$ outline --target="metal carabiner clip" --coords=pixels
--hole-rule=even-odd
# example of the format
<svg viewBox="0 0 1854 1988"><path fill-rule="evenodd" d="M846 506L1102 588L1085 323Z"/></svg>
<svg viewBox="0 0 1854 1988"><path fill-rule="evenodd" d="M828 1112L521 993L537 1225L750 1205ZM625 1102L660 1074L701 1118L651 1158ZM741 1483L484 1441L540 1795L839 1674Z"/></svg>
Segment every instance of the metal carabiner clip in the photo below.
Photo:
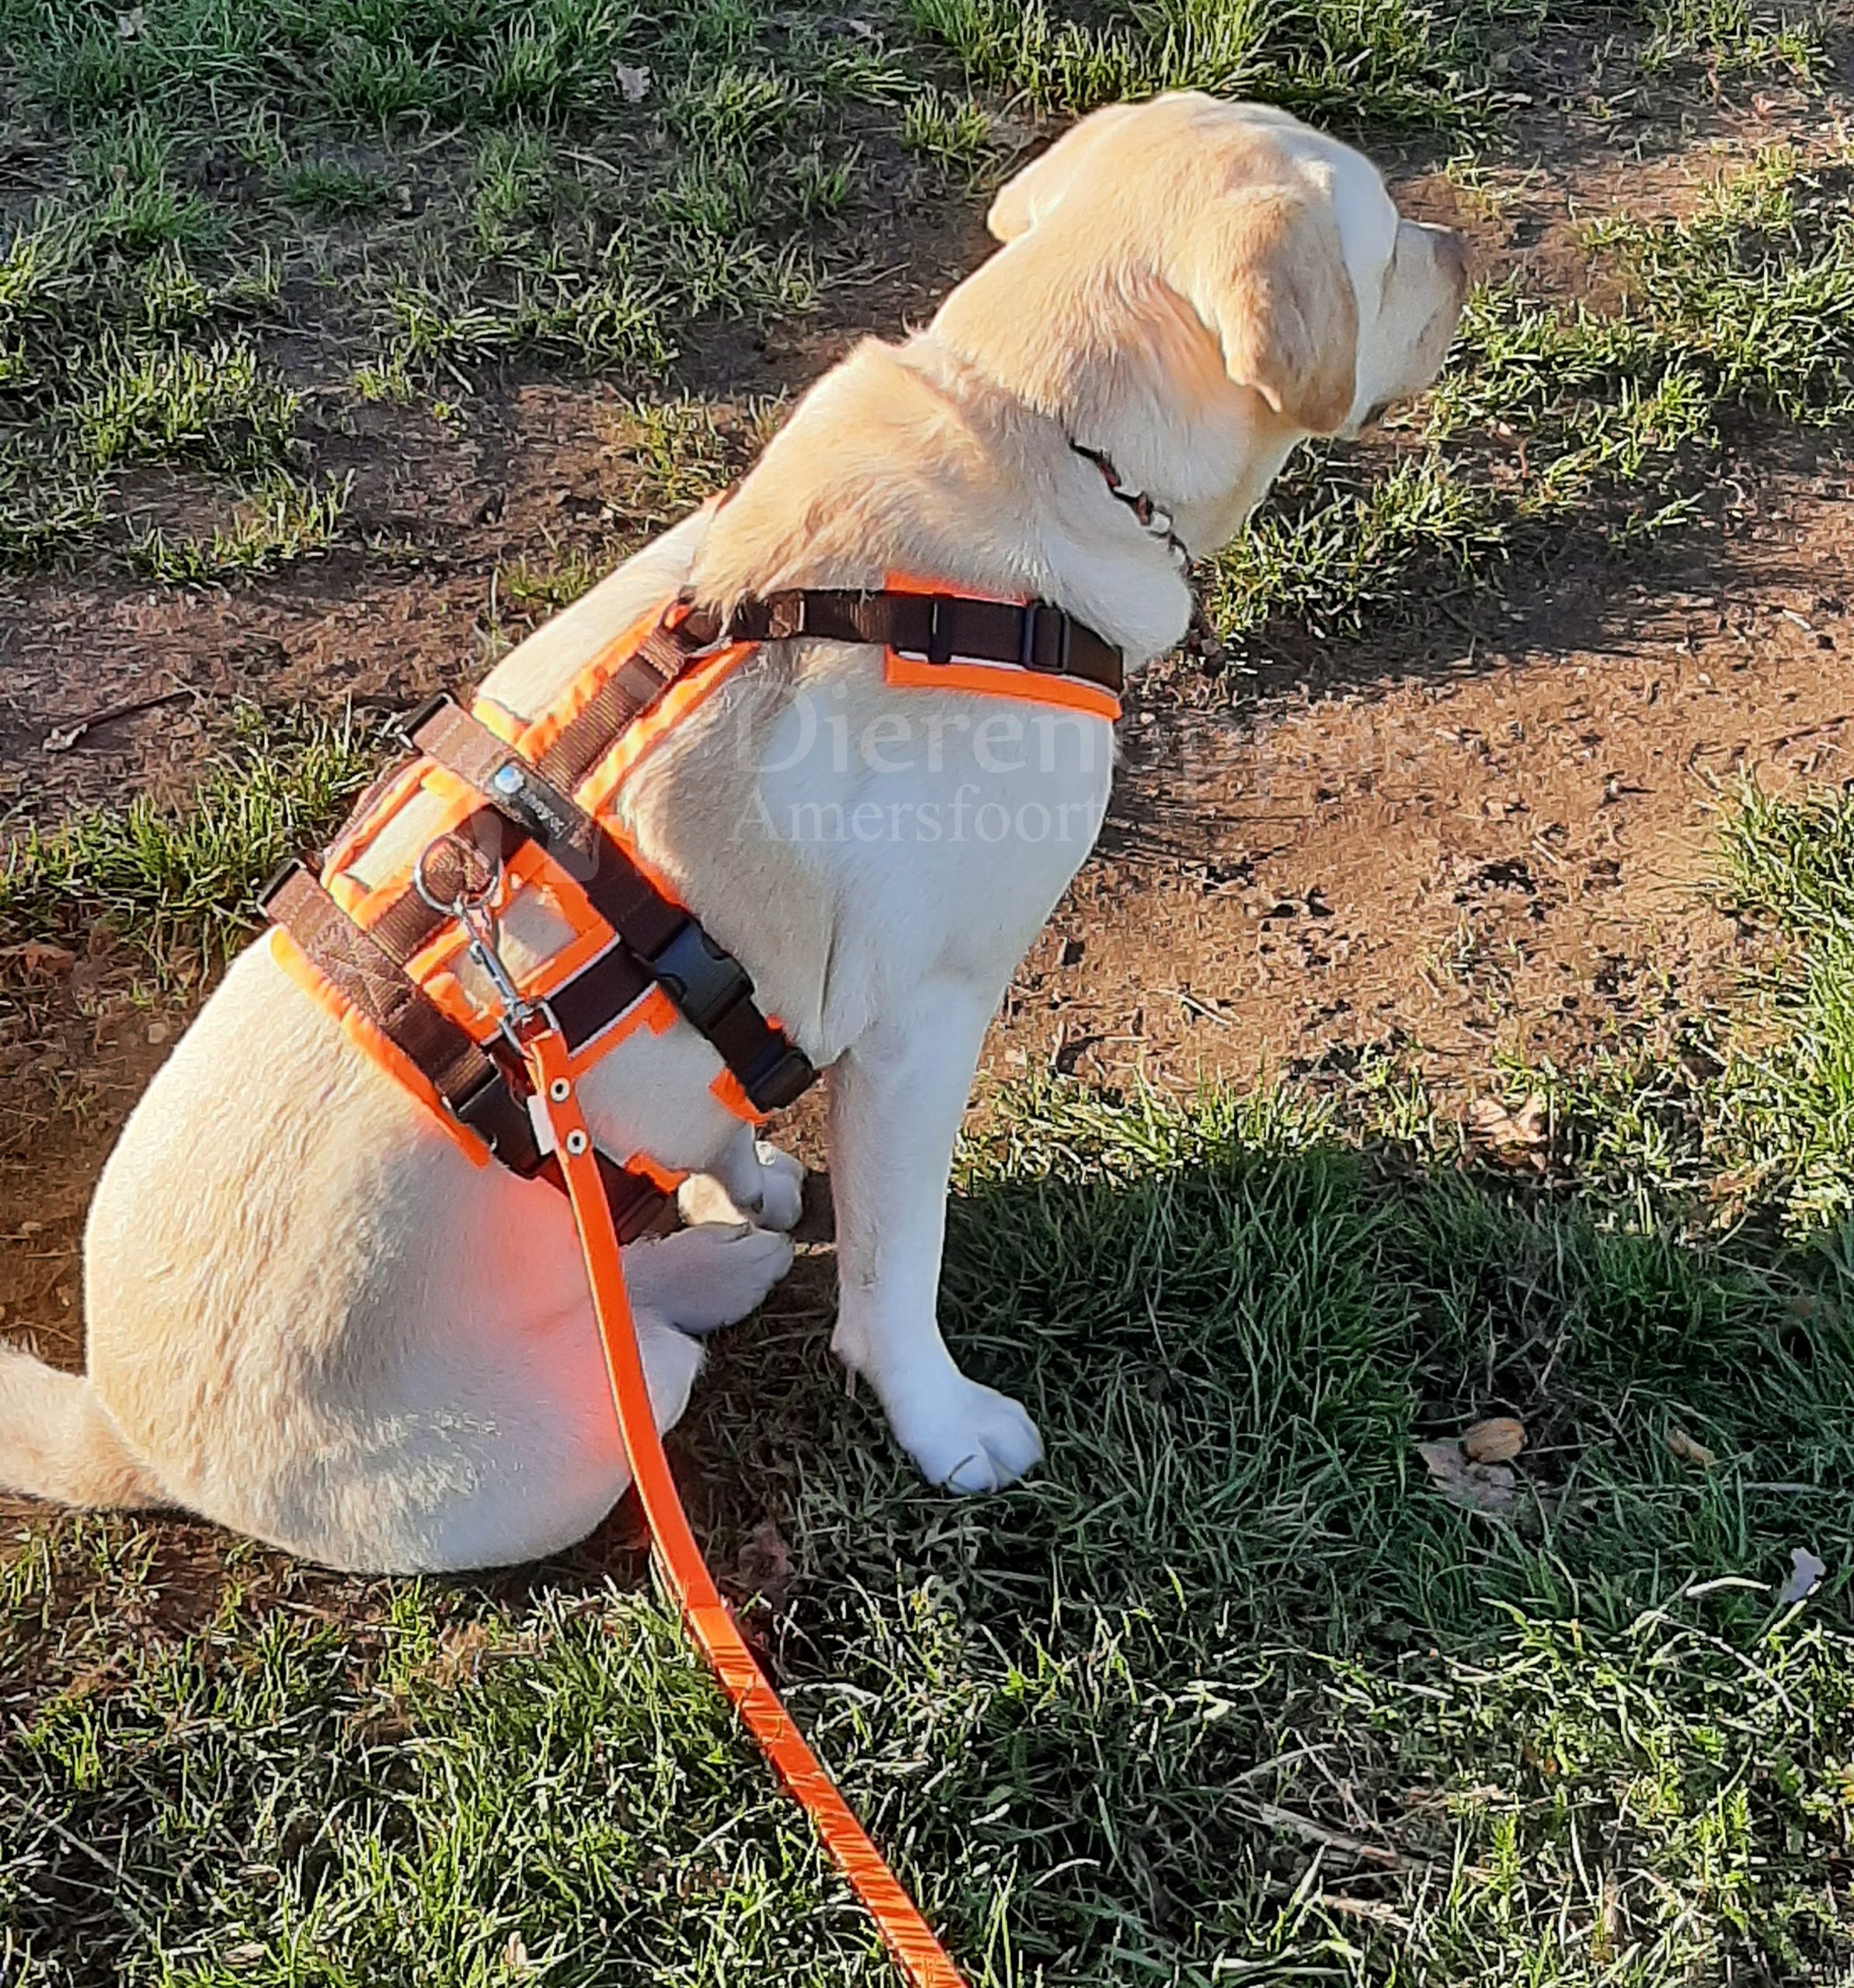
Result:
<svg viewBox="0 0 1854 1988"><path fill-rule="evenodd" d="M502 959L498 947L499 926L493 909L505 873L500 857L488 858L453 833L446 833L426 846L416 862L412 880L418 895L431 909L455 919L467 940L468 955L484 974L502 1010L502 1029L514 1041L514 1030L528 1020L533 1011ZM459 884L454 895L445 898L428 874L427 866L436 853L447 847L455 851L459 865ZM472 864L491 864L480 888L471 888Z"/></svg>

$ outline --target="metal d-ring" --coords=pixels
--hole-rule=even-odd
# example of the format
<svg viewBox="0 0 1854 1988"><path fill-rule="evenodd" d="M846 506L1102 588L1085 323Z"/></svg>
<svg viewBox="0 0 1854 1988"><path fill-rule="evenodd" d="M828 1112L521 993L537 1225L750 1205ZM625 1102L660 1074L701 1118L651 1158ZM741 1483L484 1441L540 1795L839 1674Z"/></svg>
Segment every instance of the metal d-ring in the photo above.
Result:
<svg viewBox="0 0 1854 1988"><path fill-rule="evenodd" d="M452 832L447 832L425 846L415 864L412 880L418 895L431 909L464 922L468 916L481 913L493 903L503 881L504 867L499 854L490 858ZM456 850L459 859L460 889L452 898L440 897L427 875L426 867L437 852L447 848ZM480 860L490 864L486 881L480 891L472 892L468 886L472 862Z"/></svg>
<svg viewBox="0 0 1854 1988"><path fill-rule="evenodd" d="M482 855L454 833L447 832L426 846L415 864L412 881L419 897L431 909L455 920L467 939L468 954L488 979L501 1008L503 1029L526 1020L531 1010L502 959L498 948L499 926L492 907L501 886L505 871L499 855L494 858L485 883L479 891L471 891L468 883L471 858ZM426 865L437 850L450 845L460 855L460 887L449 899L441 897L426 874Z"/></svg>

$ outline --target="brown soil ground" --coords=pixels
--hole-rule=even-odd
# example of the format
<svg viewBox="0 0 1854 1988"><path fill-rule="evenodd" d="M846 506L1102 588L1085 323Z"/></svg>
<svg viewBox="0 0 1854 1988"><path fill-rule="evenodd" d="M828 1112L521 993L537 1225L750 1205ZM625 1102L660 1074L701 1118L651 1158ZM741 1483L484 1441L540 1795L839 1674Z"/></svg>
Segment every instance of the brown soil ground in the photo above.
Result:
<svg viewBox="0 0 1854 1988"><path fill-rule="evenodd" d="M1571 543L1555 565L1512 575L1503 598L1441 608L1428 625L1337 645L1271 630L1254 675L1209 709L1163 677L1132 704L1109 830L1017 978L987 1055L987 1082L1049 1066L1108 1083L1323 1067L1365 1045L1386 1045L1461 1093L1489 1080L1497 1050L1571 1054L1715 995L1728 982L1743 937L1706 889L1713 811L1737 780L1854 778L1854 647L1847 460L1748 437L1701 528L1626 569ZM523 624L496 610L496 568L624 549L612 520L635 511L643 473L627 447L621 401L605 388L530 379L485 391L458 431L418 415L378 412L325 458L357 476L353 513L374 546L234 593L149 589L114 571L0 583L0 784L17 828L104 798L184 791L239 702L402 709L482 662ZM88 957L0 959L0 1329L64 1362L81 1358L78 1242L85 1201L113 1135L198 994L148 986L134 959L100 936ZM1504 196L1473 203L1417 160L1400 189L1407 208L1468 228L1481 263L1575 294L1588 280L1572 218L1605 206L1675 212L1720 165L1786 130L1819 138L1832 120L1820 104L1699 112L1684 144L1645 162L1567 127L1507 176ZM697 362L743 396L815 377L864 326L891 331L983 250L970 215L935 238L921 262L767 349L720 341ZM77 719L176 691L170 701L92 726L70 750L47 752L46 735ZM210 1554L210 1535L186 1527L172 1542L180 1559Z"/></svg>

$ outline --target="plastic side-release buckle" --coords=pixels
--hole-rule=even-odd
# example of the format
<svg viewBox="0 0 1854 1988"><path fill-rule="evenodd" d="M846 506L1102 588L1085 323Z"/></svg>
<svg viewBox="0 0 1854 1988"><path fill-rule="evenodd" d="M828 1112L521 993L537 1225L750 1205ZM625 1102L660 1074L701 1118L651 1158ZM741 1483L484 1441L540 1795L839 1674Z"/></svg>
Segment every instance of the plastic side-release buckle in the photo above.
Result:
<svg viewBox="0 0 1854 1988"><path fill-rule="evenodd" d="M808 1057L798 1048L788 1046L777 1051L764 1068L753 1072L741 1086L756 1110L766 1113L781 1109L795 1102L810 1086L818 1073Z"/></svg>
<svg viewBox="0 0 1854 1988"><path fill-rule="evenodd" d="M715 944L694 919L685 919L665 943L652 953L642 955L643 962L663 987L678 1010L700 1030L708 1031L741 1000L752 996L753 982L737 961Z"/></svg>

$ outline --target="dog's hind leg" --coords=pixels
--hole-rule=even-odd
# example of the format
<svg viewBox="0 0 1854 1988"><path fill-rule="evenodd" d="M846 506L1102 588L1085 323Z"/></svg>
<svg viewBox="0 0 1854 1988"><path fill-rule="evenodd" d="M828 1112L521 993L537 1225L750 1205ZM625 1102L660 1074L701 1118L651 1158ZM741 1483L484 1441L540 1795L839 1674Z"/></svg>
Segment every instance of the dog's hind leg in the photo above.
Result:
<svg viewBox="0 0 1854 1988"><path fill-rule="evenodd" d="M750 1221L767 1229L787 1232L796 1225L801 1213L805 1169L797 1159L767 1142L754 1138L753 1128L743 1124L708 1173L690 1175L678 1191L678 1208L684 1222L693 1224Z"/></svg>
<svg viewBox="0 0 1854 1988"><path fill-rule="evenodd" d="M635 1243L624 1253L624 1270L634 1309L664 1319L684 1333L702 1335L737 1322L754 1310L791 1267L794 1247L786 1236L747 1225L702 1222L660 1239Z"/></svg>
<svg viewBox="0 0 1854 1988"><path fill-rule="evenodd" d="M79 1508L141 1507L167 1503L155 1479L128 1451L117 1428L85 1377L57 1371L17 1347L0 1344L0 1488Z"/></svg>

